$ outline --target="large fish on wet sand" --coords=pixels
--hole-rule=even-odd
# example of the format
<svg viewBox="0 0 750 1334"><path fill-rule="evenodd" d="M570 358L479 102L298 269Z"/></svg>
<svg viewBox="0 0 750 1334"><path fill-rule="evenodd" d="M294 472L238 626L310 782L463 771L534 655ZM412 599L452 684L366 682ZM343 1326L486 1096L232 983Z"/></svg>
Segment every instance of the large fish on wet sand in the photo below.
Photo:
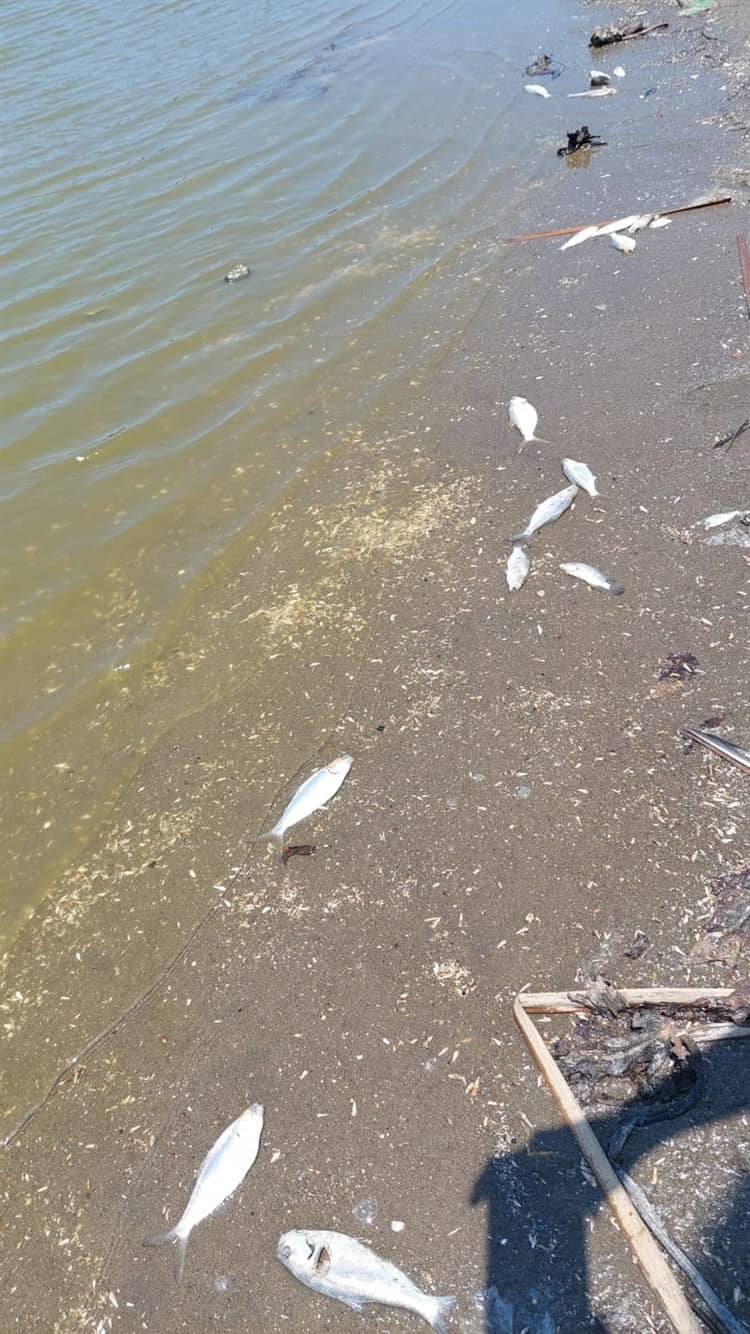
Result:
<svg viewBox="0 0 750 1334"><path fill-rule="evenodd" d="M690 739L726 761L735 765L745 773L750 774L750 752L715 734L706 732L700 729L686 728L683 733Z"/></svg>
<svg viewBox="0 0 750 1334"><path fill-rule="evenodd" d="M596 488L596 478L586 464L569 458L563 458L562 463L563 471L566 477L572 484L585 491L591 497L597 497L599 494Z"/></svg>
<svg viewBox="0 0 750 1334"><path fill-rule="evenodd" d="M422 1291L395 1265L378 1257L371 1249L349 1236L331 1230L292 1230L281 1236L277 1248L277 1258L301 1283L360 1312L366 1304L376 1303L412 1312L419 1316L439 1334L446 1330L448 1316L455 1303L455 1298L432 1296Z"/></svg>
<svg viewBox="0 0 750 1334"><path fill-rule="evenodd" d="M286 831L324 806L335 796L350 770L353 760L348 754L337 758L328 765L314 772L300 787L285 809L276 825L262 836L262 841L273 841L282 854Z"/></svg>
<svg viewBox="0 0 750 1334"><path fill-rule="evenodd" d="M524 530L510 539L513 543L528 544L536 532L544 526L557 520L570 506L578 493L577 485L571 485L543 501L536 508Z"/></svg>
<svg viewBox="0 0 750 1334"><path fill-rule="evenodd" d="M523 585L530 570L530 560L524 544L518 544L513 546L511 553L508 559L506 570L506 581L510 592L518 591Z"/></svg>
<svg viewBox="0 0 750 1334"><path fill-rule="evenodd" d="M177 1278L179 1283L182 1277L188 1240L193 1229L223 1204L241 1184L257 1157L263 1125L263 1106L254 1103L224 1130L207 1154L201 1166L187 1206L177 1224L165 1233L145 1240L145 1245L156 1246L171 1242L177 1242Z"/></svg>
<svg viewBox="0 0 750 1334"><path fill-rule="evenodd" d="M519 431L523 438L522 446L532 441L540 443L550 443L535 435L536 428L538 421L538 413L531 403L521 396L516 395L511 398L508 405L508 413L511 424Z"/></svg>
<svg viewBox="0 0 750 1334"><path fill-rule="evenodd" d="M607 575L591 565L581 562L568 562L560 564L560 569L569 575L588 584L594 588L607 591L616 596L622 595L625 591L623 586L617 583Z"/></svg>

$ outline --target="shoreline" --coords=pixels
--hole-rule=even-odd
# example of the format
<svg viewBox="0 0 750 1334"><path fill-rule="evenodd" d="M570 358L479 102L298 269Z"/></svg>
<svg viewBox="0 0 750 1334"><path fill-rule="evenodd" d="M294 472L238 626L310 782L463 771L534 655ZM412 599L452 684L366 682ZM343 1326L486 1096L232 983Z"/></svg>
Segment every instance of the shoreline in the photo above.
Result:
<svg viewBox="0 0 750 1334"><path fill-rule="evenodd" d="M703 547L695 524L749 494L750 456L741 441L725 460L711 450L714 436L741 418L750 380L750 334L733 237L745 224L748 188L734 184L735 205L651 236L631 260L594 248L561 255L553 241L513 249L502 291L488 291L466 337L432 381L417 386L402 440L379 440L347 490L347 457L341 458L341 522L320 532L326 476L310 487L303 545L319 552L320 580L304 598L291 596L283 555L261 591L237 567L214 649L240 663L243 638L260 618L268 638L266 669L176 725L144 762L85 863L22 932L9 963L11 1124L85 1042L145 990L214 903L206 928L131 1022L81 1065L14 1145L9 1163L19 1247L9 1265L19 1296L12 1327L116 1329L129 1320L127 1300L151 1329L313 1330L358 1328L358 1316L316 1302L275 1272L269 1238L304 1221L356 1231L351 1207L372 1194L380 1204L371 1244L438 1290L468 1292L486 1287L485 1220L471 1203L499 1151L508 1203L508 1297L530 1322L550 1307L565 1334L647 1302L624 1249L579 1173L574 1148L554 1139L548 1176L522 1152L556 1117L512 1028L510 998L530 980L542 990L572 985L598 970L630 984L725 982L726 967L684 968L696 913L713 874L749 856L742 778L682 755L678 730L722 709L747 746L750 677L741 609L748 604L748 561L739 549ZM669 91L624 117L593 169L556 174L555 218L635 201L663 208L727 178L740 148L715 121L722 55L699 35L706 17L617 50L618 61ZM185 1289L171 1289L170 1256L142 1252L140 1237L157 1230L162 1204L180 1197L213 1131L256 1095L268 1108L262 1157L228 1215L192 1238ZM355 768L329 812L311 827L318 855L281 869L251 841L320 753L352 752ZM504 587L504 538L557 481L565 453L591 462L603 493L536 539L534 573L519 595ZM509 392L529 393L557 447L518 449L504 416ZM565 580L556 565L585 555L622 576L626 597L609 600ZM657 670L668 652L691 650L702 672L690 686L660 691ZM592 1224L588 1309L575 1239L565 1236L572 1207ZM525 1240L534 1204L558 1191L562 1203L540 1222L541 1251ZM259 725L277 754L273 774L252 752ZM622 957L637 928L654 942L639 964ZM545 190L527 197L525 219L544 226ZM372 1329L410 1329L408 1317L374 1317ZM453 964L476 984L464 993L449 981ZM576 21L589 29L603 20L596 5ZM221 1297L212 1284L216 1268L232 1280ZM406 1218L406 1231L396 1244L388 1220ZM281 554L287 517L275 526ZM67 1243L49 1247L47 1227Z"/></svg>

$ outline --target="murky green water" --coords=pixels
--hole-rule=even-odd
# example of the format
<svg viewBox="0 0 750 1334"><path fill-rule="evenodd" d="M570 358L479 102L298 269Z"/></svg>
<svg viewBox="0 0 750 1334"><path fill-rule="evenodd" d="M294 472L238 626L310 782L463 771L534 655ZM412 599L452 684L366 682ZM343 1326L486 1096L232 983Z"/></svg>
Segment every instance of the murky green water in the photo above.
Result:
<svg viewBox="0 0 750 1334"><path fill-rule="evenodd" d="M217 0L213 2L8 0L2 50L6 166L0 245L2 264L3 403L0 460L0 594L4 760L2 933L7 936L87 838L143 752L165 729L176 705L165 667L180 620L220 587L221 563L246 548L250 571L262 567L264 526L307 471L344 446L353 452L377 414L407 413L409 375L428 373L476 309L501 255L496 238L511 226L518 193L533 178L540 158L540 114L549 104L523 94L523 66L563 28L564 0L361 0ZM224 273L241 261L253 270L241 283L225 284ZM192 708L215 686L194 672ZM152 688L157 656L163 689L155 705Z"/></svg>

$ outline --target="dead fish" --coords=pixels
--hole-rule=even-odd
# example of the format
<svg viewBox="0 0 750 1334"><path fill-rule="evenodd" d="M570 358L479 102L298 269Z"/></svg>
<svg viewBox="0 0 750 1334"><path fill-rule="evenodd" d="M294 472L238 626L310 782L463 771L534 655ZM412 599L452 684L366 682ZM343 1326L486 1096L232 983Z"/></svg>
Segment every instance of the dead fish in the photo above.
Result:
<svg viewBox="0 0 750 1334"><path fill-rule="evenodd" d="M689 738L726 761L736 765L744 772L750 774L750 753L729 741L714 734L705 732L700 729L694 729L686 728L683 733Z"/></svg>
<svg viewBox="0 0 750 1334"><path fill-rule="evenodd" d="M523 438L521 449L527 443L534 441L540 443L550 443L535 435L536 428L538 421L538 415L536 410L529 401L520 396L513 396L510 400L508 406L508 413L510 422L519 432Z"/></svg>
<svg viewBox="0 0 750 1334"><path fill-rule="evenodd" d="M529 543L536 532L544 526L555 521L570 507L578 493L577 485L571 485L541 502L536 508L525 529L511 538L512 542L524 545Z"/></svg>
<svg viewBox="0 0 750 1334"><path fill-rule="evenodd" d="M540 85L536 84L528 84L524 86L524 91L529 94L536 95L546 99L550 98L552 96L547 89Z"/></svg>
<svg viewBox="0 0 750 1334"><path fill-rule="evenodd" d="M635 235L639 231L650 226L654 217L654 213L645 213L635 218L625 230L631 235Z"/></svg>
<svg viewBox="0 0 750 1334"><path fill-rule="evenodd" d="M614 96L618 90L608 86L599 86L597 87L592 87L583 92L571 93L567 95L570 98L588 98Z"/></svg>
<svg viewBox="0 0 750 1334"><path fill-rule="evenodd" d="M564 251L577 246L585 241L599 235L599 228L595 225L583 227L566 241L559 247L560 251Z"/></svg>
<svg viewBox="0 0 750 1334"><path fill-rule="evenodd" d="M222 1132L204 1159L187 1205L177 1224L166 1233L146 1239L144 1245L156 1246L175 1241L178 1247L177 1264L178 1283L182 1277L188 1240L193 1229L223 1204L241 1184L257 1157L263 1125L263 1106L255 1103L248 1108Z"/></svg>
<svg viewBox="0 0 750 1334"><path fill-rule="evenodd" d="M616 249L622 253L628 255L633 253L636 247L636 242L634 238L614 231L610 236L610 244Z"/></svg>
<svg viewBox="0 0 750 1334"><path fill-rule="evenodd" d="M444 1334L448 1317L455 1304L454 1297L436 1297L422 1291L395 1265L378 1257L371 1249L349 1236L331 1230L292 1230L282 1235L277 1246L277 1258L303 1284L360 1312L366 1304L380 1304L408 1311L420 1316L438 1334Z"/></svg>
<svg viewBox="0 0 750 1334"><path fill-rule="evenodd" d="M582 562L568 562L560 564L559 568L570 576L585 582L594 588L607 591L617 596L624 594L624 587L614 581L607 575L590 565Z"/></svg>
<svg viewBox="0 0 750 1334"><path fill-rule="evenodd" d="M530 560L524 544L518 544L513 546L511 553L508 559L506 570L506 579L508 587L511 592L518 591L523 585L530 570Z"/></svg>
<svg viewBox="0 0 750 1334"><path fill-rule="evenodd" d="M672 218L656 215L648 225L650 229L661 229L670 226L672 222Z"/></svg>
<svg viewBox="0 0 750 1334"><path fill-rule="evenodd" d="M732 511L719 513L709 516L703 520L703 526L707 529L711 529L722 526L727 523L739 517L743 517L743 510Z"/></svg>
<svg viewBox="0 0 750 1334"><path fill-rule="evenodd" d="M597 228L597 235L601 236L605 236L624 231L633 224L637 220L639 215L628 215L628 216L617 219L609 223L604 224Z"/></svg>
<svg viewBox="0 0 750 1334"><path fill-rule="evenodd" d="M276 825L260 837L262 841L272 841L277 845L279 852L283 853L284 836L287 830L327 804L339 790L351 767L353 760L350 755L343 755L312 774L300 787L285 809Z"/></svg>
<svg viewBox="0 0 750 1334"><path fill-rule="evenodd" d="M596 488L596 479L587 464L565 457L562 461L563 472L570 482L587 493L591 497L597 497L599 494Z"/></svg>

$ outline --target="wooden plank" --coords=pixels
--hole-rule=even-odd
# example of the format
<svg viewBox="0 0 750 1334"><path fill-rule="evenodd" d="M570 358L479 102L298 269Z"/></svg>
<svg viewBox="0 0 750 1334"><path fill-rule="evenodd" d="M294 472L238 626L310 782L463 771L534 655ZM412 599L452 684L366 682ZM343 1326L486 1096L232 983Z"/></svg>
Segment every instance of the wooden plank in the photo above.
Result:
<svg viewBox="0 0 750 1334"><path fill-rule="evenodd" d="M693 1313L675 1275L654 1238L640 1217L605 1154L585 1116L584 1112L564 1078L525 1008L518 997L514 1004L514 1017L565 1121L577 1140L582 1153L605 1195L610 1209L623 1231L645 1278L658 1300L677 1334L704 1334L702 1324Z"/></svg>

